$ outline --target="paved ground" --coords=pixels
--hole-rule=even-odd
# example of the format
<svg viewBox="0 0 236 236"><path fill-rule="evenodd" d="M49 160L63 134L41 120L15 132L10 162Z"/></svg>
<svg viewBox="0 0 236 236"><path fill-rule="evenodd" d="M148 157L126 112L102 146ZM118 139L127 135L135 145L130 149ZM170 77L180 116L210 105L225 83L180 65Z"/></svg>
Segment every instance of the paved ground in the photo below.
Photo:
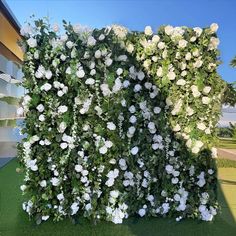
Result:
<svg viewBox="0 0 236 236"><path fill-rule="evenodd" d="M218 155L221 156L219 157L224 159L235 160L236 162L236 149L230 149L219 148L217 149L218 151Z"/></svg>

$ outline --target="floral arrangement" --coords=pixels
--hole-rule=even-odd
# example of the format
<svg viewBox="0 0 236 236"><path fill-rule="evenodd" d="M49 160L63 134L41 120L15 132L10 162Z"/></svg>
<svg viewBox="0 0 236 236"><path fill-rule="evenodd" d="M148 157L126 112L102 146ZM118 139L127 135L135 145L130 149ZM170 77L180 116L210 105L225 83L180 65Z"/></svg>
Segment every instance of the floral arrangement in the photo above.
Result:
<svg viewBox="0 0 236 236"><path fill-rule="evenodd" d="M216 170L213 158L217 153L214 147L215 129L220 113L222 93L225 85L217 73L219 40L216 36L217 24L212 24L208 29L162 26L156 34L148 25L143 32L132 32L122 26L114 25L101 29L90 29L77 24L73 26L63 21L65 34L60 34L58 25L50 26L46 20L37 20L32 24L28 24L20 31L24 37L22 44L25 50L23 86L27 89L20 111L27 114L22 132L28 135L18 146L18 157L25 171L24 184L20 187L27 198L22 207L38 224L51 218L57 221L67 217L74 218L80 216L87 217L96 221L102 219L118 224L130 216L137 215L141 217L148 216L175 217L177 222L184 218L195 218L210 222L217 213L218 207L216 196Z"/></svg>

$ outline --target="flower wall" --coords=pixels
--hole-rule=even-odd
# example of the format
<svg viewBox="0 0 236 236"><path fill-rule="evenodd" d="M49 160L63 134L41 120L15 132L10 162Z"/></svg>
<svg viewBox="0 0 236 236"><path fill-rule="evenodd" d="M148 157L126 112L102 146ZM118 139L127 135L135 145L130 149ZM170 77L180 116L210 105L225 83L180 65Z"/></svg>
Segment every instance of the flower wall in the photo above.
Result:
<svg viewBox="0 0 236 236"><path fill-rule="evenodd" d="M216 199L216 171L213 158L216 154L214 146L215 128L219 118L224 83L215 70L219 64L217 47L219 43L216 33L218 27L215 23L206 29L196 28L162 26L156 34L148 25L143 32L133 32L119 25L114 25L101 29L92 30L78 25L73 26L64 22L64 34L59 34L57 24L51 27L46 21L37 20L34 25L27 24L22 30L25 39L22 43L26 51L23 69L25 78L23 84L28 91L23 100L23 109L26 114L25 125L21 130L28 135L19 146L18 157L26 173L24 183L21 188L26 197L23 208L38 223L47 219L60 220L66 217L74 218L80 216L87 217L96 221L100 219L120 223L130 216L137 215L141 217L148 216L175 217L177 221L186 218L194 218L209 221L216 215L218 207Z"/></svg>

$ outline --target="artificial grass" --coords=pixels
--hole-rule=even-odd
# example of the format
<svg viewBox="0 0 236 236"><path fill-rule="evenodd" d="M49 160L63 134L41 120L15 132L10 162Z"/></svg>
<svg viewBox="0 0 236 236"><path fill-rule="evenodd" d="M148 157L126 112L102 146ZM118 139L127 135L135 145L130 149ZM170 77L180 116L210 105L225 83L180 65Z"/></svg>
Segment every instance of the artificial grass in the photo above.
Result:
<svg viewBox="0 0 236 236"><path fill-rule="evenodd" d="M228 139L219 138L219 142L217 146L220 148L231 149L236 149L236 139L232 139L228 138L230 139L226 138Z"/></svg>
<svg viewBox="0 0 236 236"><path fill-rule="evenodd" d="M17 160L13 160L0 170L0 236L50 236L70 236L77 235L81 236L85 235L94 236L92 235L101 236L120 236L118 235L126 236L141 235L139 236L164 235L199 236L203 235L206 236L227 236L236 235L236 225L229 210L225 207L227 204L219 187L219 200L224 209L223 214L217 216L213 222L205 222L194 220L184 220L180 222L176 222L174 219L152 218L137 218L133 217L125 221L122 225L118 225L108 222L101 222L96 225L89 221L83 218L78 218L78 224L74 225L68 219L57 223L50 221L37 225L32 221L29 221L27 214L21 208L23 199L19 186L21 185L23 177L23 173L16 173L16 169L18 166Z"/></svg>
<svg viewBox="0 0 236 236"><path fill-rule="evenodd" d="M220 158L216 159L216 164L217 168L236 168L236 160L230 160L218 157Z"/></svg>

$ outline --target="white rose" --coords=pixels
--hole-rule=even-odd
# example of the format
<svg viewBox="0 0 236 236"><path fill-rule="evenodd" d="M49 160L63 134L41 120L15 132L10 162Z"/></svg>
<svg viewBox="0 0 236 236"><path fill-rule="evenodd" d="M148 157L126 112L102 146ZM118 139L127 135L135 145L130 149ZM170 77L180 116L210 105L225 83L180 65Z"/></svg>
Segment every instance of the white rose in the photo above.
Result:
<svg viewBox="0 0 236 236"><path fill-rule="evenodd" d="M126 88L130 85L130 82L127 80L126 79L123 83L123 87Z"/></svg>
<svg viewBox="0 0 236 236"><path fill-rule="evenodd" d="M104 141L106 142L104 143L107 148L111 148L113 145L113 143L111 141L107 140L108 141Z"/></svg>
<svg viewBox="0 0 236 236"><path fill-rule="evenodd" d="M34 48L37 46L37 40L33 38L29 38L27 41L27 42L29 46L29 47Z"/></svg>
<svg viewBox="0 0 236 236"><path fill-rule="evenodd" d="M136 122L137 120L136 116L132 115L129 120L131 122L129 123L133 123L132 124Z"/></svg>
<svg viewBox="0 0 236 236"><path fill-rule="evenodd" d="M40 183L41 188L42 187L46 187L47 185L47 184L46 180L42 180Z"/></svg>
<svg viewBox="0 0 236 236"><path fill-rule="evenodd" d="M217 31L219 27L218 24L214 23L213 22L210 26L210 29L212 33L218 32Z"/></svg>
<svg viewBox="0 0 236 236"><path fill-rule="evenodd" d="M211 87L210 86L206 86L205 88L204 86L203 92L204 94L208 94L211 90Z"/></svg>
<svg viewBox="0 0 236 236"><path fill-rule="evenodd" d="M95 52L95 58L97 58L97 59L101 58L102 53L100 52L102 51L98 50Z"/></svg>
<svg viewBox="0 0 236 236"><path fill-rule="evenodd" d="M94 46L96 43L96 41L94 37L93 36L89 36L87 41L87 45L90 46Z"/></svg>
<svg viewBox="0 0 236 236"><path fill-rule="evenodd" d="M193 29L198 37L201 35L203 30L199 27L197 27L193 28Z"/></svg>
<svg viewBox="0 0 236 236"><path fill-rule="evenodd" d="M41 104L39 104L36 108L39 112L43 112L44 110L44 106Z"/></svg>
<svg viewBox="0 0 236 236"><path fill-rule="evenodd" d="M208 97L204 97L206 96L202 97L202 103L207 105L208 104L210 103L211 99Z"/></svg>
<svg viewBox="0 0 236 236"><path fill-rule="evenodd" d="M105 39L105 35L103 34L101 34L98 39L100 41L104 40Z"/></svg>
<svg viewBox="0 0 236 236"><path fill-rule="evenodd" d="M60 144L61 149L66 149L68 147L68 143L64 142Z"/></svg>
<svg viewBox="0 0 236 236"><path fill-rule="evenodd" d="M138 212L138 214L142 217L146 214L146 210L144 209L140 209Z"/></svg>
<svg viewBox="0 0 236 236"><path fill-rule="evenodd" d="M49 91L52 87L52 85L48 83L44 83L46 84L42 85L40 89L42 90Z"/></svg>
<svg viewBox="0 0 236 236"><path fill-rule="evenodd" d="M59 133L64 133L64 132L67 127L66 123L65 122L61 122L59 125L59 128L58 129Z"/></svg>
<svg viewBox="0 0 236 236"><path fill-rule="evenodd" d="M85 73L83 69L81 69L77 71L76 74L78 78L83 78L85 75Z"/></svg>
<svg viewBox="0 0 236 236"><path fill-rule="evenodd" d="M133 155L136 155L138 153L139 149L136 145L135 148L134 146L131 150L131 154Z"/></svg>
<svg viewBox="0 0 236 236"><path fill-rule="evenodd" d="M158 45L159 50L160 49L164 49L165 47L165 43L163 42L159 42Z"/></svg>
<svg viewBox="0 0 236 236"><path fill-rule="evenodd" d="M43 122L44 120L45 122L45 117L42 113L39 117L39 121Z"/></svg>
<svg viewBox="0 0 236 236"><path fill-rule="evenodd" d="M162 67L159 67L157 70L156 75L159 77L161 77L163 73L163 71Z"/></svg>
<svg viewBox="0 0 236 236"><path fill-rule="evenodd" d="M66 44L66 45L70 50L74 45L74 43L70 41L69 40Z"/></svg>
<svg viewBox="0 0 236 236"><path fill-rule="evenodd" d="M146 26L144 32L146 35L151 36L153 33L151 26Z"/></svg>
<svg viewBox="0 0 236 236"><path fill-rule="evenodd" d="M115 130L116 129L116 125L112 122L107 122L107 128L110 130Z"/></svg>
<svg viewBox="0 0 236 236"><path fill-rule="evenodd" d="M186 40L182 39L178 42L178 47L181 48L185 48L186 47L188 42Z"/></svg>
<svg viewBox="0 0 236 236"><path fill-rule="evenodd" d="M46 70L48 71L45 71L45 76L47 79L51 79L52 75L52 72L50 70Z"/></svg>
<svg viewBox="0 0 236 236"><path fill-rule="evenodd" d="M183 79L180 79L175 83L180 86L184 86L186 83L187 82Z"/></svg>
<svg viewBox="0 0 236 236"><path fill-rule="evenodd" d="M168 72L167 77L168 75L169 80L174 80L176 76L176 75L173 71L169 71L171 72Z"/></svg>
<svg viewBox="0 0 236 236"><path fill-rule="evenodd" d="M159 114L161 112L161 108L159 107L154 107L154 110L153 110L155 114Z"/></svg>
<svg viewBox="0 0 236 236"><path fill-rule="evenodd" d="M168 25L167 25L164 30L166 31L164 32L168 35L171 35L173 33L174 29L172 26Z"/></svg>
<svg viewBox="0 0 236 236"><path fill-rule="evenodd" d="M89 85L93 85L95 82L96 81L92 78L88 78L85 82L85 84Z"/></svg>
<svg viewBox="0 0 236 236"><path fill-rule="evenodd" d="M104 154L107 153L108 150L106 146L102 146L99 150L100 154Z"/></svg>
<svg viewBox="0 0 236 236"><path fill-rule="evenodd" d="M155 43L159 42L160 38L158 35L154 35L152 38L152 42Z"/></svg>
<svg viewBox="0 0 236 236"><path fill-rule="evenodd" d="M139 84L136 84L134 87L134 92L139 92L142 88L143 87Z"/></svg>
<svg viewBox="0 0 236 236"><path fill-rule="evenodd" d="M126 48L129 53L132 53L134 50L134 45L130 43L131 44L128 44L127 48Z"/></svg>
<svg viewBox="0 0 236 236"><path fill-rule="evenodd" d="M173 131L177 132L181 130L181 128L179 124L175 125L175 127L173 129Z"/></svg>
<svg viewBox="0 0 236 236"><path fill-rule="evenodd" d="M76 165L75 166L75 171L79 173L79 171L80 173L83 169L82 165L78 164Z"/></svg>
<svg viewBox="0 0 236 236"><path fill-rule="evenodd" d="M58 107L58 113L60 114L65 113L68 109L68 107L64 105L62 105Z"/></svg>
<svg viewBox="0 0 236 236"><path fill-rule="evenodd" d="M118 76L122 74L123 73L123 69L122 68L118 68L116 71L116 73Z"/></svg>
<svg viewBox="0 0 236 236"><path fill-rule="evenodd" d="M105 64L108 68L112 63L114 61L110 58L106 58L105 63Z"/></svg>
<svg viewBox="0 0 236 236"><path fill-rule="evenodd" d="M186 61L187 60L190 60L191 58L191 53L189 51L185 56Z"/></svg>
<svg viewBox="0 0 236 236"><path fill-rule="evenodd" d="M198 129L202 130L202 131L206 129L206 125L203 123L198 123L197 126Z"/></svg>

